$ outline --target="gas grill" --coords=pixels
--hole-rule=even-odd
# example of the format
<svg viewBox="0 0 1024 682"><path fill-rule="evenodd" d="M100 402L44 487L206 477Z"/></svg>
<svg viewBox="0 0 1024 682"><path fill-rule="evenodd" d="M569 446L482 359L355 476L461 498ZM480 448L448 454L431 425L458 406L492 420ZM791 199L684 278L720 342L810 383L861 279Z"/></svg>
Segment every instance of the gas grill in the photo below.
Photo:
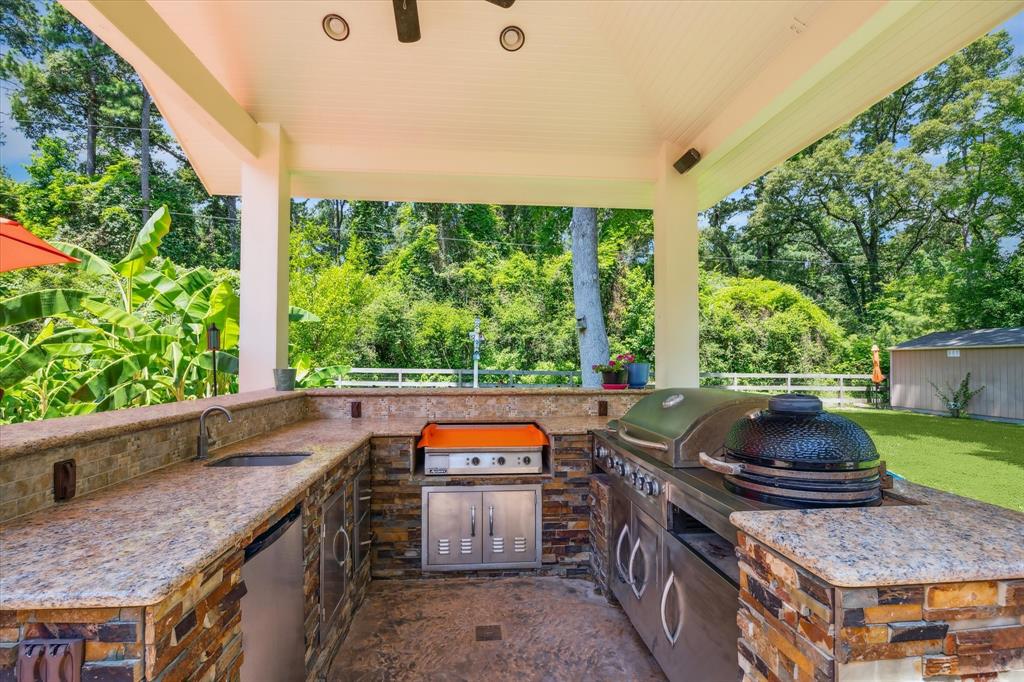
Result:
<svg viewBox="0 0 1024 682"><path fill-rule="evenodd" d="M879 458L869 437L849 420L822 412L820 401L810 396L769 396L714 389L661 389L648 394L605 430L595 431L594 463L610 477L608 536L609 587L670 680L741 678L735 648L739 633L735 621L739 573L734 547L737 532L728 519L732 512L799 507L861 506L880 503Z"/></svg>
<svg viewBox="0 0 1024 682"><path fill-rule="evenodd" d="M431 423L424 428L416 446L422 448L424 456L424 470L427 475L447 475L462 474L485 475L508 474L537 474L543 471L543 452L548 443L548 439L544 432L534 424L443 424Z"/></svg>

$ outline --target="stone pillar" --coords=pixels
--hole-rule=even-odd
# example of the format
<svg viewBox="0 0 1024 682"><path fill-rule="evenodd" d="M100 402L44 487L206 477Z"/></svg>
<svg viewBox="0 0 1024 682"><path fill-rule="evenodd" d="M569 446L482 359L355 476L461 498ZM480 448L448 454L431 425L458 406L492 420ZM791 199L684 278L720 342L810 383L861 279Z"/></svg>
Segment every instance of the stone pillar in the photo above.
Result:
<svg viewBox="0 0 1024 682"><path fill-rule="evenodd" d="M243 392L273 387L273 368L288 367L288 261L290 206L290 185L286 159L286 142L278 123L260 123L260 153L256 161L243 164L241 182L242 192L240 292L239 390Z"/></svg>
<svg viewBox="0 0 1024 682"><path fill-rule="evenodd" d="M671 145L664 144L659 155L654 210L655 362L655 380L658 388L699 386L698 351L698 269L697 184L693 174L681 175L671 166L682 154Z"/></svg>

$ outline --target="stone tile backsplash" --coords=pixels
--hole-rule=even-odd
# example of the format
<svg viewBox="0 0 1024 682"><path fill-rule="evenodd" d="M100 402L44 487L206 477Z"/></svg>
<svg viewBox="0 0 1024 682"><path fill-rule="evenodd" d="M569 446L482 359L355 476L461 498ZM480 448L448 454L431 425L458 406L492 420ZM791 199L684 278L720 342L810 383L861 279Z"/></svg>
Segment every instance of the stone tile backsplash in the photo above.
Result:
<svg viewBox="0 0 1024 682"><path fill-rule="evenodd" d="M175 404L55 420L53 431L60 431L64 444L0 456L0 522L59 504L52 499L52 476L54 462L74 458L77 469L76 496L87 494L194 456L198 431L198 415L187 414L187 404ZM587 390L495 389L448 391L339 391L328 389L276 398L257 393L259 400L245 407L243 395L224 397L234 414L234 422L226 427L223 417L216 415L209 420L210 431L221 446L259 435L308 417L351 419L351 403L360 402L362 418L487 419L531 418L598 415L599 401L607 401L608 416L620 416L644 394L638 391L604 392ZM106 415L113 426L106 436L74 443L74 418L92 427ZM178 414L161 422L146 421L146 415L173 411ZM3 426L9 435L12 430L44 430L41 424ZM139 420L134 424L125 419L129 412Z"/></svg>
<svg viewBox="0 0 1024 682"><path fill-rule="evenodd" d="M0 522L55 505L52 492L52 474L54 462L73 458L76 462L76 497L122 482L156 469L194 457L198 432L198 418L134 430L127 426L120 434L79 445L69 444L29 453L0 462ZM232 410L234 420L229 426L220 414L209 418L209 430L219 446L240 441L300 420L306 416L307 400L282 400Z"/></svg>

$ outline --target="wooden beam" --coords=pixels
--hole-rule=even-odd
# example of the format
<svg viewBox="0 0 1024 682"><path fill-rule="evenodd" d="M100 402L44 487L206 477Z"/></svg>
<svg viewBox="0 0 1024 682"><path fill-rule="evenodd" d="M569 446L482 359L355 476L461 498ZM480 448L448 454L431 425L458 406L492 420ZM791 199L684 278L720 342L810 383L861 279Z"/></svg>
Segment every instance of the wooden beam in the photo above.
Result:
<svg viewBox="0 0 1024 682"><path fill-rule="evenodd" d="M958 2L933 2L929 0L901 0L883 4L834 3L827 21L819 21L826 33L835 29L837 13L849 13L848 21L856 21L857 11L874 10L844 39L823 40L816 49L829 48L801 72L790 69L786 87L769 96L742 91L721 121L698 134L696 146L704 158L695 170L699 180L698 206L702 211L843 124L1021 10L1024 1L992 2L985 0L962 0ZM785 64L766 65L766 81L779 78ZM759 102L755 114L741 99ZM725 130L723 122L730 120L733 130ZM811 38L816 26L809 26L807 39ZM770 74L773 67L781 73Z"/></svg>
<svg viewBox="0 0 1024 682"><path fill-rule="evenodd" d="M178 114L184 113L212 135L240 160L251 161L259 156L259 131L254 120L205 67L148 3L141 0L61 0L62 5L138 71L161 111L167 118L172 108ZM189 138L188 131L176 131L182 139Z"/></svg>

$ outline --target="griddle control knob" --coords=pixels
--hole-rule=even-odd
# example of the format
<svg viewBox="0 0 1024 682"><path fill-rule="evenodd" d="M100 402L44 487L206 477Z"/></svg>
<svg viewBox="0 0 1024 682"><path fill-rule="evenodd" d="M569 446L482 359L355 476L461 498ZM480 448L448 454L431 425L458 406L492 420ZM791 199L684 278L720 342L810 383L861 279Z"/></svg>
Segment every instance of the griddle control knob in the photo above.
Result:
<svg viewBox="0 0 1024 682"><path fill-rule="evenodd" d="M523 461L522 459L524 465L529 465L531 462L531 457L527 455L523 457Z"/></svg>
<svg viewBox="0 0 1024 682"><path fill-rule="evenodd" d="M647 490L646 492L650 495L655 496L660 493L660 486L658 482L653 478L649 478L646 483Z"/></svg>
<svg viewBox="0 0 1024 682"><path fill-rule="evenodd" d="M642 474L635 474L633 480L634 487L640 492L643 493L645 492L645 487L646 477Z"/></svg>
<svg viewBox="0 0 1024 682"><path fill-rule="evenodd" d="M475 456L471 458L471 464L475 466L480 464L480 458Z"/></svg>
<svg viewBox="0 0 1024 682"><path fill-rule="evenodd" d="M500 465L504 465L506 460L503 456L499 456L497 459L497 464Z"/></svg>

